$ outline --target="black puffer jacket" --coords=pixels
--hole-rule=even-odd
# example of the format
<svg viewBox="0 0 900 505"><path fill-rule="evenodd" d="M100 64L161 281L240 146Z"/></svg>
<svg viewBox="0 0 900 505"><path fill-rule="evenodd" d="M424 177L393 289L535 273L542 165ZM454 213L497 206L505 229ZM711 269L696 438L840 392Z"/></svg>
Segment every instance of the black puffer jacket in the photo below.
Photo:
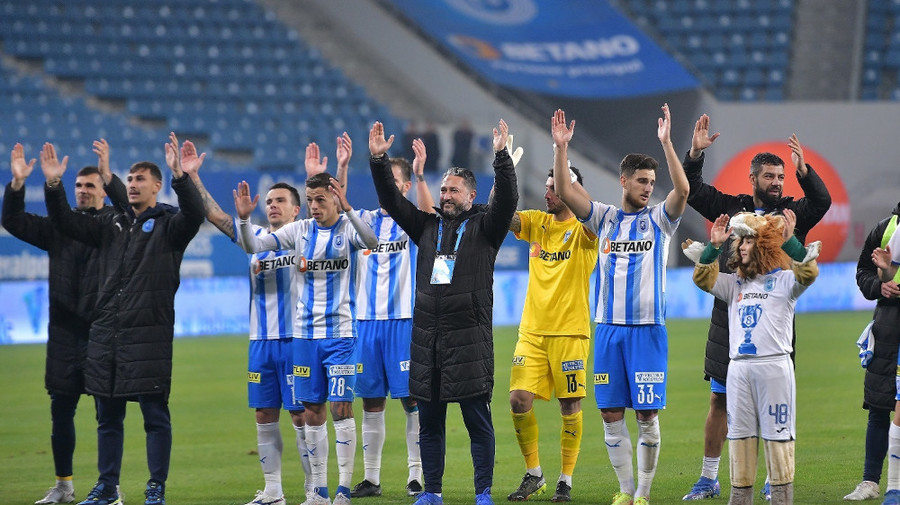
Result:
<svg viewBox="0 0 900 505"><path fill-rule="evenodd" d="M705 218L712 222L724 213L731 216L741 212L755 212L755 205L752 196L747 194L733 195L724 194L714 187L703 182L702 171L705 152L696 160L692 159L689 152L685 157L683 165L690 185L690 192L687 203ZM780 213L787 208L796 212L797 220L794 233L800 241L805 243L808 231L824 217L831 205L831 198L824 182L807 163L808 175L802 178L797 174L799 184L805 196L795 201L792 197L783 197L770 207L763 209L767 213ZM704 371L707 379L711 377L723 383L726 381L729 357L728 321L727 304L716 298L713 308L707 343ZM720 260L721 271L728 272L726 262L731 255L730 241L726 241Z"/></svg>
<svg viewBox="0 0 900 505"><path fill-rule="evenodd" d="M418 247L409 387L411 396L424 401L456 401L485 395L489 401L494 382L494 362L492 324L494 264L497 252L507 233L518 202L518 193L514 166L505 148L497 153L494 161L495 179L494 199L490 206L476 206L452 219L420 211L397 190L387 157L370 158L370 166L381 206L403 228ZM467 221L459 247L452 282L448 285L431 285L430 280L436 254L438 226L442 218L444 225L440 254L452 254L461 222ZM439 398L432 398L434 391L438 391Z"/></svg>
<svg viewBox="0 0 900 505"><path fill-rule="evenodd" d="M874 324L872 330L875 341L873 357L866 369L864 381L864 408L871 406L886 410L891 410L895 407L898 345L900 347L900 298L882 299L881 290L882 283L878 277L877 269L871 260L872 251L877 247L882 247L882 239L891 218L886 218L878 223L868 234L858 260L856 278L858 286L865 299L878 300L874 312ZM900 215L900 203L893 211L892 215Z"/></svg>
<svg viewBox="0 0 900 505"><path fill-rule="evenodd" d="M99 284L98 257L97 250L74 240L65 235L55 228L49 218L25 212L25 188L15 191L7 184L3 201L2 225L10 234L23 241L48 252L49 262L48 284L49 296L49 317L47 350L45 366L45 386L48 392L75 395L84 394L84 382L83 369L92 311L96 305ZM114 212L111 206L100 210L90 209L84 212L89 215L105 215Z"/></svg>
<svg viewBox="0 0 900 505"><path fill-rule="evenodd" d="M171 384L174 299L180 281L179 270L184 251L205 218L201 197L190 178L186 175L171 182L178 197L180 209L161 203L145 211L136 218L129 213L121 212L106 218L90 219L69 210L62 184L46 190L49 216L71 237L100 248L102 280L95 319L91 325L85 370L86 390L91 394L108 397L129 397L141 394L169 393ZM116 178L113 184L122 184Z"/></svg>

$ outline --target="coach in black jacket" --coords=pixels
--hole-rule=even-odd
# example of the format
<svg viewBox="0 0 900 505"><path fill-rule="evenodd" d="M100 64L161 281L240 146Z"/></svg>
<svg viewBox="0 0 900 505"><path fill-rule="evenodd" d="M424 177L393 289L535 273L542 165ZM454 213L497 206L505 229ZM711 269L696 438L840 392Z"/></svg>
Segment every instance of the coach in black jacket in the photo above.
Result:
<svg viewBox="0 0 900 505"><path fill-rule="evenodd" d="M687 203L709 221L714 222L722 213L731 216L741 212L782 213L786 208L795 211L797 219L794 235L804 244L811 228L821 220L831 206L831 197L824 183L811 166L805 163L802 148L795 134L787 142L792 151L792 160L798 182L805 195L798 200L782 196L785 165L781 158L771 153L758 153L751 162L749 177L753 194L728 195L703 182L702 171L705 155L702 151L711 145L719 134L709 137L709 117L703 114L695 125L691 149L685 157L683 165L690 185L690 191ZM729 344L727 304L717 299L714 303L708 337L704 371L707 380L713 379L709 411L705 427L705 451L703 478L716 479L719 460L727 431L725 386L729 359ZM725 250L720 257L720 268L726 272L725 260L731 255ZM708 460L715 461L715 471L709 470ZM706 472L714 473L711 478Z"/></svg>
<svg viewBox="0 0 900 505"><path fill-rule="evenodd" d="M171 388L174 297L180 281L179 270L184 251L206 217L199 193L190 178L180 170L177 157L177 144L167 144L167 160L173 172L172 186L178 197L180 209L155 201L163 181L159 168L151 162L138 162L131 167L127 182L127 197L132 208L107 219L88 219L69 210L59 179L65 168L58 163L52 146L46 147L40 159L47 182L47 203L49 216L70 236L100 249L102 282L95 318L91 325L85 370L86 390L96 397L98 423L98 484L88 497L110 498L115 495L121 465L125 409L127 400L139 400L147 434L147 455L150 478L146 492L148 504L162 503L171 449L171 427L167 399ZM114 177L104 176L108 187L122 184Z"/></svg>
<svg viewBox="0 0 900 505"><path fill-rule="evenodd" d="M370 133L371 171L381 207L401 226L418 246L410 373L410 395L418 401L420 416L420 444L426 492L418 499L423 503L433 503L441 499L433 495L441 492L444 463L446 406L448 402L458 402L471 440L477 501L489 499L494 463L494 435L489 406L494 380L494 361L492 336L493 274L496 255L505 237L517 205L518 195L514 166L506 147L508 128L503 120L494 131L495 169L494 199L489 206L472 208L475 193L475 177L469 169L452 168L444 175L441 188L440 207L435 215L421 211L403 197L395 184L386 152L394 139L385 140L382 123L375 123Z"/></svg>
<svg viewBox="0 0 900 505"><path fill-rule="evenodd" d="M51 398L51 445L57 481L40 503L52 503L70 501L74 496L73 481L73 457L76 441L74 417L80 397L85 391L83 370L91 317L96 302L99 285L98 256L95 249L74 240L60 232L47 217L25 212L25 180L32 171L34 161L26 163L22 145L17 143L11 155L12 182L5 189L2 213L2 225L10 234L23 241L48 252L49 266L48 280L49 316L47 350L45 366L45 386ZM81 169L76 176L76 190L77 210L88 215L103 215L113 212L112 207L104 206L105 195L97 167L88 166Z"/></svg>
<svg viewBox="0 0 900 505"><path fill-rule="evenodd" d="M897 227L900 214L900 202L890 216L880 221L868 234L858 260L856 278L858 287L866 299L877 301L873 317L872 336L874 340L873 356L866 369L864 381L864 396L863 407L869 410L866 437L866 450L863 477L863 481L879 483L888 446L888 431L896 401L897 356L900 343L900 292L898 288L899 275L889 282L882 282L871 259L873 250L879 247L884 248Z"/></svg>

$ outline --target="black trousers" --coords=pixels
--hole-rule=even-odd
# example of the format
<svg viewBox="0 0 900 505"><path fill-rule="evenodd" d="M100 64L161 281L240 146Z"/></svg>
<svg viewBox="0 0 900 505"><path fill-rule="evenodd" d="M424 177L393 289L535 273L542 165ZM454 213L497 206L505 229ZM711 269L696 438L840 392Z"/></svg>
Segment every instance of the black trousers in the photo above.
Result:
<svg viewBox="0 0 900 505"><path fill-rule="evenodd" d="M69 477L73 475L73 458L76 442L76 436L74 418L80 395L74 395L55 392L51 392L51 418L52 422L51 435L51 445L56 475L58 477Z"/></svg>
<svg viewBox="0 0 900 505"><path fill-rule="evenodd" d="M495 452L495 439L488 394L458 402L470 439L470 448L474 470L474 484L475 494L481 494L492 486ZM442 488L442 477L444 472L446 447L446 417L448 401L418 401L420 427L419 436L420 449L425 483L424 491L434 493L440 493Z"/></svg>
<svg viewBox="0 0 900 505"><path fill-rule="evenodd" d="M98 463L99 477L98 482L103 483L108 490L119 484L124 442L124 421L128 398L111 398L96 396L95 400L97 409ZM160 393L151 395L141 395L136 398L142 410L146 440L147 462L151 480L164 484L167 478L169 468L172 440L170 414L166 397Z"/></svg>

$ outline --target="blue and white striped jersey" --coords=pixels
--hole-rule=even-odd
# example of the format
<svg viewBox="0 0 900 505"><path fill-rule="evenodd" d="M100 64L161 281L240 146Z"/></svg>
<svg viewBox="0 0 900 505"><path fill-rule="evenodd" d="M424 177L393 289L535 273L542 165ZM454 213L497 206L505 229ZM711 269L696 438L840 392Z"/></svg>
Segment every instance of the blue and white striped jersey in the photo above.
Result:
<svg viewBox="0 0 900 505"><path fill-rule="evenodd" d="M664 209L664 201L635 213L627 213L617 207L593 201L590 215L583 222L599 238L598 277L595 290L597 310L595 321L599 323L635 325L665 324L665 273L669 243L681 219L670 220Z"/></svg>
<svg viewBox="0 0 900 505"><path fill-rule="evenodd" d="M277 249L293 249L296 257L296 280L298 295L294 325L294 338L316 339L356 337L356 286L356 252L366 247L346 215L342 215L332 227L321 227L312 218L291 222L272 234L256 236L250 233L249 224L240 223L240 232L254 250Z"/></svg>
<svg viewBox="0 0 900 505"><path fill-rule="evenodd" d="M249 336L250 340L275 340L293 337L293 328L298 289L296 279L296 257L293 249L272 250L248 255L250 263L249 273L250 289L250 313ZM270 234L266 228L256 225L251 225L253 234L257 236ZM235 242L243 247L240 233L235 233ZM239 224L235 221L235 231Z"/></svg>
<svg viewBox="0 0 900 505"><path fill-rule="evenodd" d="M415 261L417 249L404 230L389 216L379 209L374 211L364 210L357 211L362 221L373 229L378 239L378 247L373 250L366 249L358 252L357 289L357 318L361 320L411 319L415 288Z"/></svg>

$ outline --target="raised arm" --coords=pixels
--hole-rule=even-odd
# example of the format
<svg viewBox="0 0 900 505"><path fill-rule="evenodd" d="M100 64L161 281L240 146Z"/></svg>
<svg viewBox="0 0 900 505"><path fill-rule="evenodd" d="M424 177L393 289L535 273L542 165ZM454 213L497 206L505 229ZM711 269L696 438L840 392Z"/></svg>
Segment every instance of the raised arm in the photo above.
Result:
<svg viewBox="0 0 900 505"><path fill-rule="evenodd" d="M417 205L420 210L430 213L435 213L435 203L424 175L424 168L427 155L425 144L419 137L413 140L412 148L415 154L412 165L415 180Z"/></svg>
<svg viewBox="0 0 900 505"><path fill-rule="evenodd" d="M797 215L797 238L805 242L806 236L811 228L817 224L829 210L832 202L830 194L822 179L805 161L802 146L794 133L788 143L792 153L791 157L795 167L797 180L805 196L797 200L793 208Z"/></svg>
<svg viewBox="0 0 900 505"><path fill-rule="evenodd" d="M666 197L665 206L666 213L670 219L674 220L679 218L683 215L690 191L690 187L683 167L674 148L670 138L671 128L671 117L668 104L663 104L662 109L663 117L658 119L658 137L662 145L673 184L673 188Z"/></svg>
<svg viewBox="0 0 900 505"><path fill-rule="evenodd" d="M195 236L206 216L203 200L198 189L187 172L183 170L181 160L181 153L178 147L177 139L174 133L170 133L169 142L165 144L166 161L172 173L171 185L176 194L178 201L179 210L173 218L167 221L167 232L170 243L183 250Z"/></svg>
<svg viewBox="0 0 900 505"><path fill-rule="evenodd" d="M564 110L557 109L551 120L551 133L554 143L554 156L553 169L555 189L557 194L560 198L578 218L582 220L587 219L591 212L592 204L589 196L574 189L569 175L567 149L569 143L573 137L575 123L574 119L567 127Z"/></svg>
<svg viewBox="0 0 900 505"><path fill-rule="evenodd" d="M113 206L122 212L127 213L131 213L131 206L128 200L127 189L120 179L111 172L109 160L110 156L110 147L106 140L102 138L93 142L92 149L94 153L98 155L98 171L106 193Z"/></svg>
<svg viewBox="0 0 900 505"><path fill-rule="evenodd" d="M41 168L45 178L45 198L49 217L59 231L74 239L99 248L102 242L102 227L99 221L93 217L72 210L68 203L61 181L61 177L65 172L68 159L68 155L59 162L53 144L45 143L42 149L40 157Z"/></svg>
<svg viewBox="0 0 900 505"><path fill-rule="evenodd" d="M511 222L515 214L518 201L518 189L514 163L507 148L508 132L508 124L501 118L497 127L493 129L493 146L495 153L495 158L493 164L495 175L493 188L494 192L491 204L487 206L486 215L483 221L483 230L487 237L499 247L509 230Z"/></svg>
<svg viewBox="0 0 900 505"><path fill-rule="evenodd" d="M349 163L352 156L352 140L347 132L343 132L341 136L337 138L336 157L337 161L336 178L346 194L349 172Z"/></svg>
<svg viewBox="0 0 900 505"><path fill-rule="evenodd" d="M711 136L709 134L710 119L708 115L702 114L695 124L692 139L692 146L689 155L691 159L695 160L699 159L705 149L711 146L715 140L719 137L720 133L716 133Z"/></svg>
<svg viewBox="0 0 900 505"><path fill-rule="evenodd" d="M32 171L36 160L25 161L23 145L17 143L11 152L11 164L12 180L6 188L2 204L2 226L12 235L17 238L44 250L48 250L54 237L53 224L48 218L25 212L25 180Z"/></svg>
<svg viewBox="0 0 900 505"><path fill-rule="evenodd" d="M377 247L378 243L378 239L373 229L362 221L347 200L345 189L337 179L331 178L329 190L335 197L362 241L366 248L373 249Z"/></svg>
<svg viewBox="0 0 900 505"><path fill-rule="evenodd" d="M195 145L188 139L181 148L181 166L184 173L188 174L200 194L204 209L206 219L218 229L232 240L236 239L233 216L225 212L206 189L199 175L199 171L207 153L198 154ZM171 139L175 147L177 147L177 140L173 133Z"/></svg>
<svg viewBox="0 0 900 505"><path fill-rule="evenodd" d="M418 243L426 222L434 217L418 209L407 199L403 195L395 185L389 159L386 153L394 141L394 134L386 139L383 124L376 121L369 133L370 167L374 185L379 201L380 206L401 226L415 243Z"/></svg>
<svg viewBox="0 0 900 505"><path fill-rule="evenodd" d="M258 194L251 199L249 184L245 181L241 181L233 192L235 208L239 219L237 232L238 236L237 243L248 253L254 253L271 250L285 249L293 246L293 236L286 237L289 244L281 244L280 240L276 239L276 234L267 234L261 237L255 234L251 223L249 219L259 200ZM289 224L280 228L276 233L280 233L286 228L292 227L293 223Z"/></svg>
<svg viewBox="0 0 900 505"><path fill-rule="evenodd" d="M710 241L702 252L698 261L695 266L693 277L694 283L701 289L710 293L715 286L719 276L719 263L717 260L720 253L722 244L727 240L730 235L731 231L728 227L729 219L728 215L722 214L715 220L710 232Z"/></svg>

